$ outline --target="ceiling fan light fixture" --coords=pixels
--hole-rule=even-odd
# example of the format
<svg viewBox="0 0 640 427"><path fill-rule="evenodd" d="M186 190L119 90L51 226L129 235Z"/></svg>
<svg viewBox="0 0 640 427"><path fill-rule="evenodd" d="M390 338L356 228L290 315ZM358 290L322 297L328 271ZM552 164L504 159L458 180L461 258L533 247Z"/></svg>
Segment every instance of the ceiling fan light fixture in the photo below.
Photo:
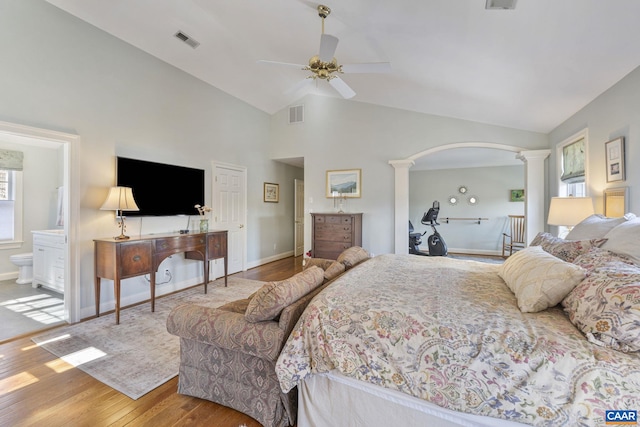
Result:
<svg viewBox="0 0 640 427"><path fill-rule="evenodd" d="M318 54L311 57L305 66L294 64L272 61L257 61L263 63L284 65L292 67L299 67L303 70L311 72L305 79L293 87L293 89L285 92L291 94L309 85L315 81L322 80L328 82L343 98L348 99L356 95L346 82L339 78L337 74L350 73L387 73L392 71L389 63L374 63L346 64L344 71L343 65L338 63L334 56L339 40L338 38L324 32L324 20L331 13L331 9L324 5L317 5L318 14L322 20L322 29Z"/></svg>
<svg viewBox="0 0 640 427"><path fill-rule="evenodd" d="M331 9L327 6L321 4L317 6L317 10L320 17L324 19L325 18L331 13Z"/></svg>
<svg viewBox="0 0 640 427"><path fill-rule="evenodd" d="M513 10L516 6L517 0L486 0L486 4L485 9L490 10Z"/></svg>

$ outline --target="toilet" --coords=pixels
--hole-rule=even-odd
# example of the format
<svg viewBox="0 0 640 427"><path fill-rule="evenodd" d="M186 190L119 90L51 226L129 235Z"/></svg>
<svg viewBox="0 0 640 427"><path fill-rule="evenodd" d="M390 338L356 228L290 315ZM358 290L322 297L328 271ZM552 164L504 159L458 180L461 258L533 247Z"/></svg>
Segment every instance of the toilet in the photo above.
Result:
<svg viewBox="0 0 640 427"><path fill-rule="evenodd" d="M10 261L15 265L19 267L18 278L16 282L18 284L30 284L33 279L33 253L21 253L21 254L10 255Z"/></svg>

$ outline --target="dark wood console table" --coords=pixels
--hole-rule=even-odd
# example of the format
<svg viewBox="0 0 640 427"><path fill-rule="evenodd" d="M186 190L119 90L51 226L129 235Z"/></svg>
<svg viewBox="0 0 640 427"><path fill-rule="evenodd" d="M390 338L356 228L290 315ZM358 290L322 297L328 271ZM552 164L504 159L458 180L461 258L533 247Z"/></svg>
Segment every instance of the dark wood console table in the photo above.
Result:
<svg viewBox="0 0 640 427"><path fill-rule="evenodd" d="M155 292L156 272L161 262L170 255L184 252L187 259L198 259L203 261L204 285L204 290L206 294L209 277L209 261L224 258L224 268L225 288L227 284L227 268L228 264L227 247L227 231L211 231L206 233L174 234L159 234L135 237L125 240L116 240L112 238L94 240L95 294L96 318L99 314L101 278L114 280L115 313L116 323L119 324L120 304L120 280L146 274L150 276L151 312L155 311Z"/></svg>

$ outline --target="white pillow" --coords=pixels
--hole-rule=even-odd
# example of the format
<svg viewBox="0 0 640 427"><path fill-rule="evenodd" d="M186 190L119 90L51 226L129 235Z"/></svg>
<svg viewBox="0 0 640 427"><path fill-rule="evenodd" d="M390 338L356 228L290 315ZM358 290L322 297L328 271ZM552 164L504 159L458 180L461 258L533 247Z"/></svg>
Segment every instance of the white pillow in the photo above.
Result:
<svg viewBox="0 0 640 427"><path fill-rule="evenodd" d="M634 263L640 265L640 218L634 218L620 224L608 232L604 237L608 239L601 247L612 252L630 257Z"/></svg>
<svg viewBox="0 0 640 427"><path fill-rule="evenodd" d="M609 218L599 214L595 214L586 218L578 224L569 232L565 238L567 240L586 240L599 238L603 238L613 228L626 221L625 217L615 218Z"/></svg>
<svg viewBox="0 0 640 427"><path fill-rule="evenodd" d="M530 246L511 255L500 267L498 271L499 276L504 280L516 297L518 306L522 312L537 312L556 305L562 301L585 277L586 273L584 269L574 264L566 262L548 253L540 246Z"/></svg>

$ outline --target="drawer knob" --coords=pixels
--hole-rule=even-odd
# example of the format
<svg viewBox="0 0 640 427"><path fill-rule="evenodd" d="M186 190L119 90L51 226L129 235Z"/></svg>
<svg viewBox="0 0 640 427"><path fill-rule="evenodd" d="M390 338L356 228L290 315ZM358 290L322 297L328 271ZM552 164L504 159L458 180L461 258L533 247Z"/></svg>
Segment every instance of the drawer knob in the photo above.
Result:
<svg viewBox="0 0 640 427"><path fill-rule="evenodd" d="M132 260L136 262L140 261L141 257L140 255L136 255L134 256L133 256Z"/></svg>

